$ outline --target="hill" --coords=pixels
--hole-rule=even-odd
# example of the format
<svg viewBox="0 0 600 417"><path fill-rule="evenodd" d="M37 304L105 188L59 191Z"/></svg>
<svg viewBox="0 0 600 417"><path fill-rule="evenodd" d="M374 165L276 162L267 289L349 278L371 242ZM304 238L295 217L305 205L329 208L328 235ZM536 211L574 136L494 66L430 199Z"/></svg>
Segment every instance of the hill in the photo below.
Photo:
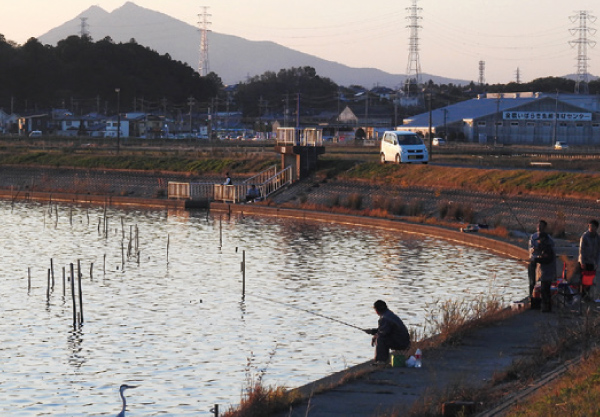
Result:
<svg viewBox="0 0 600 417"><path fill-rule="evenodd" d="M272 42L262 41L251 41L240 37L213 32L208 34L209 42L209 69L214 72L227 84L234 84L245 80L249 77L262 74L267 71L276 71L287 68L309 66L315 68L320 76L329 78L338 84L343 86L358 85L369 87L380 85L394 88L403 84L405 75L392 74L373 68L355 68L296 51ZM168 53L172 58L186 63L193 68L198 68L199 56L200 34L198 28L162 13L141 7L130 1L110 13L97 6L92 6L74 18L38 37L39 41L44 44L56 45L59 41L69 36L78 34L80 29L80 18L85 17L92 39L99 40L109 36L116 42L128 42L133 38L138 43L148 47L162 54ZM431 80L437 84L446 84L450 83L464 85L471 81L454 79L426 74L422 74L423 81Z"/></svg>

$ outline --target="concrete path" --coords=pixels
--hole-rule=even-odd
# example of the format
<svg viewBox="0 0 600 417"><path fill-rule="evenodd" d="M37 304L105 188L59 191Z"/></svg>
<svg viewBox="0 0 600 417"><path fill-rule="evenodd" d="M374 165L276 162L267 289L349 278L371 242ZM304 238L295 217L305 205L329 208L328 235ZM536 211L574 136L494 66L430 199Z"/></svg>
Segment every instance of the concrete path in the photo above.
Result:
<svg viewBox="0 0 600 417"><path fill-rule="evenodd" d="M428 393L440 392L457 385L479 388L490 381L497 372L505 370L517 359L534 353L536 348L549 332L558 328L559 316L556 312L542 313L537 310L523 310L513 316L489 327L478 330L464 339L459 346L445 347L423 352L423 368L391 368L377 369L363 378L317 394L310 394L331 385L344 376L342 372L300 388L300 392L310 400L290 410L276 417L367 417L381 415L384 411L395 410L402 416L416 403L426 397ZM368 367L374 368L369 362L345 371L351 373Z"/></svg>

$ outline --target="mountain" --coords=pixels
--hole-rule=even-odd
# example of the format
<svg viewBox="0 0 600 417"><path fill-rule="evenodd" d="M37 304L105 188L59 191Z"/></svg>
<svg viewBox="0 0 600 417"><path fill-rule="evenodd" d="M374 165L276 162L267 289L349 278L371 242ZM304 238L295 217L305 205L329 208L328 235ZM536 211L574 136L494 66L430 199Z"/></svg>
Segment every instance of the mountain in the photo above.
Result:
<svg viewBox="0 0 600 417"><path fill-rule="evenodd" d="M214 72L227 84L234 84L256 75L260 75L267 71L276 71L293 67L311 66L315 68L318 75L327 77L342 86L359 85L369 88L378 85L395 88L403 84L405 75L392 74L373 68L355 68L296 51L269 41L251 41L240 37L212 32L208 33L209 52L209 70ZM128 42L133 38L138 44L146 46L162 54L169 54L172 58L186 63L193 68L198 68L200 52L200 32L198 28L162 13L141 7L131 2L127 3L110 13L97 6L92 6L74 18L38 37L39 41L44 44L56 45L58 41L72 35L79 35L81 28L81 18L86 18L87 29L93 40L100 40L108 36L116 42ZM438 84L467 84L471 81L444 78L444 77L422 74L422 81L432 80Z"/></svg>

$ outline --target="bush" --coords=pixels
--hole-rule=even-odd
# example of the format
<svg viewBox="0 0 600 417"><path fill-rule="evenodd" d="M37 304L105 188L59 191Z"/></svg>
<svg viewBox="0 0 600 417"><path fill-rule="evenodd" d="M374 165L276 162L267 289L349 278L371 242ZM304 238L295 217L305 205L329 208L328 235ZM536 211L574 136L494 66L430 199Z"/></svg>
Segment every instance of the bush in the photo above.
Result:
<svg viewBox="0 0 600 417"><path fill-rule="evenodd" d="M353 193L347 198L345 206L347 208L355 210L360 210L362 207L363 198L361 194L355 193Z"/></svg>

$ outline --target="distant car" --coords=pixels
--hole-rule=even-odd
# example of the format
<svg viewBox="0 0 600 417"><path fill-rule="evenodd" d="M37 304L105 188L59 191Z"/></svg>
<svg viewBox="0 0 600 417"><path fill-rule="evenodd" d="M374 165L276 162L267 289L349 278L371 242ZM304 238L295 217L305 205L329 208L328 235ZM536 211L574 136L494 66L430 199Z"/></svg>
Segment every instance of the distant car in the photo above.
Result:
<svg viewBox="0 0 600 417"><path fill-rule="evenodd" d="M446 145L446 140L442 138L436 138L438 137L434 138L433 139L432 145L435 146L442 146Z"/></svg>
<svg viewBox="0 0 600 417"><path fill-rule="evenodd" d="M38 130L34 130L36 131L32 131L29 133L29 137L33 138L36 137L40 137L42 136L42 132Z"/></svg>
<svg viewBox="0 0 600 417"><path fill-rule="evenodd" d="M568 149L568 145L566 142L562 141L557 141L554 146L554 149L559 150Z"/></svg>
<svg viewBox="0 0 600 417"><path fill-rule="evenodd" d="M478 224L470 224L465 227L460 229L461 231L462 232L467 233L471 233L478 232L480 228Z"/></svg>

